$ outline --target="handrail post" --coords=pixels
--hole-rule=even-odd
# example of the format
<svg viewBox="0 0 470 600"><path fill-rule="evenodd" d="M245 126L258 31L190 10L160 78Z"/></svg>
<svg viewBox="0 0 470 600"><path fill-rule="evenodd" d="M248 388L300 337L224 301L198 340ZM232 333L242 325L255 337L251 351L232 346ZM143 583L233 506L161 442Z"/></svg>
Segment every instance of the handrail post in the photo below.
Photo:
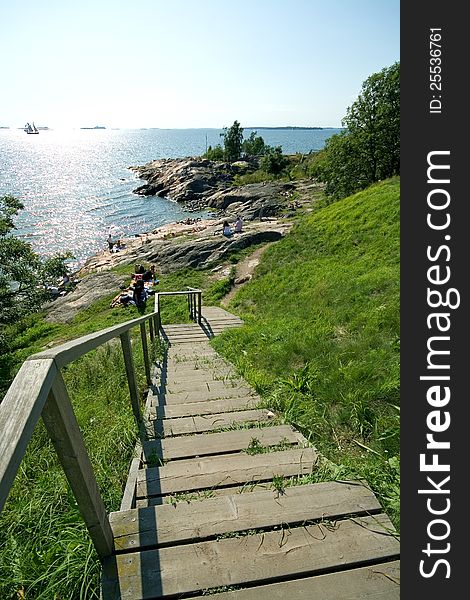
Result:
<svg viewBox="0 0 470 600"><path fill-rule="evenodd" d="M142 420L139 401L139 395L134 366L130 336L129 331L126 331L120 335L121 345L123 353L127 377L131 401L133 413L137 423L139 426Z"/></svg>
<svg viewBox="0 0 470 600"><path fill-rule="evenodd" d="M160 313L157 313L154 317L154 323L155 337L158 341L159 338L161 325L161 318Z"/></svg>
<svg viewBox="0 0 470 600"><path fill-rule="evenodd" d="M144 363L147 383L149 386L151 383L150 365L146 331L145 322L140 324L141 338L142 344ZM148 322L151 323L151 320Z"/></svg>
<svg viewBox="0 0 470 600"><path fill-rule="evenodd" d="M201 324L202 314L202 292L200 291L197 292L198 302L198 312L197 321L200 326Z"/></svg>
<svg viewBox="0 0 470 600"><path fill-rule="evenodd" d="M98 555L102 559L113 554L114 547L113 535L106 510L100 494L93 470L68 394L62 375L58 372L42 412L43 420L75 497L80 512L84 520Z"/></svg>
<svg viewBox="0 0 470 600"><path fill-rule="evenodd" d="M160 334L161 323L160 304L160 295L158 292L155 296L155 311L153 319L154 325L155 335L155 337L158 341Z"/></svg>

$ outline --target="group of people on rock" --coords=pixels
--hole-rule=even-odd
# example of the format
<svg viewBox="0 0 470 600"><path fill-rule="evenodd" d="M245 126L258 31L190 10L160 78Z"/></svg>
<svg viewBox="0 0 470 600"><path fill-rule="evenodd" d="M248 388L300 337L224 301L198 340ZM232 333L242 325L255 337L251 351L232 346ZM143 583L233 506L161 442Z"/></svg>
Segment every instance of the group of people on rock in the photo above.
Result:
<svg viewBox="0 0 470 600"><path fill-rule="evenodd" d="M112 308L119 306L124 306L133 305L140 309L145 309L146 303L148 296L155 293L153 287L159 283L156 273L156 268L153 264L148 270L143 265L137 264L131 276L131 282L128 287L117 294L113 299L110 306Z"/></svg>
<svg viewBox="0 0 470 600"><path fill-rule="evenodd" d="M124 248L124 244L120 239L114 240L111 234L109 234L107 241L108 245L108 249L110 253L114 253L118 252L122 249Z"/></svg>
<svg viewBox="0 0 470 600"><path fill-rule="evenodd" d="M231 237L234 233L241 233L243 225L243 222L240 216L237 216L236 220L234 224L233 229L230 226L228 221L224 221L223 224L223 235L227 237Z"/></svg>

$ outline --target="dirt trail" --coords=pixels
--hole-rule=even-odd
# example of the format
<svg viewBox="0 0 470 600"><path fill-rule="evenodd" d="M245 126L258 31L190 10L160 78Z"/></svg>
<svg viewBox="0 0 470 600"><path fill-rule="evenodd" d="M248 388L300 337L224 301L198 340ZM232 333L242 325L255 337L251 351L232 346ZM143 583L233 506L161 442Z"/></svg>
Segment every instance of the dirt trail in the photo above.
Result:
<svg viewBox="0 0 470 600"><path fill-rule="evenodd" d="M221 301L222 306L227 307L230 301L242 286L250 280L256 267L258 266L262 254L270 244L266 244L266 245L256 249L253 253L238 263L236 267L235 285L225 297Z"/></svg>

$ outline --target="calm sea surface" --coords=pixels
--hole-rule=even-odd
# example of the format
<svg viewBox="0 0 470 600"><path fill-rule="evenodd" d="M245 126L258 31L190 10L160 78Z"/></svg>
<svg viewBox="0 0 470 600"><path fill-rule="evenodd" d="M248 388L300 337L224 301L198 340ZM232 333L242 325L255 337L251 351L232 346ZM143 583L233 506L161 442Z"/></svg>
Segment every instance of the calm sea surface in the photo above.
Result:
<svg viewBox="0 0 470 600"><path fill-rule="evenodd" d="M160 129L128 130L46 130L37 135L28 135L20 129L0 129L0 195L11 194L20 199L25 207L15 221L17 228L15 234L31 243L36 252L43 256L66 250L72 251L78 264L82 264L87 257L106 247L108 232L118 235L131 236L151 230L164 224L184 219L188 216L205 216L205 213L189 213L172 200L153 197L142 197L131 193L142 182L128 168L146 163L157 158L195 156L203 154L208 144L214 146L221 141L220 130L212 129L164 130ZM321 149L328 137L340 131L336 129L314 130L260 130L258 132L268 145L281 145L285 153L306 152ZM252 130L245 129L246 138Z"/></svg>

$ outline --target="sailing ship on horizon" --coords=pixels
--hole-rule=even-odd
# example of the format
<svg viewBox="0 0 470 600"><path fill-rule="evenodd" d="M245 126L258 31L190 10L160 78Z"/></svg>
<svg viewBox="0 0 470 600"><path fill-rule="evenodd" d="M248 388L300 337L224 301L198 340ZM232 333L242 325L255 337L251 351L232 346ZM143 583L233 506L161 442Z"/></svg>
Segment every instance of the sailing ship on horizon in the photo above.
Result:
<svg viewBox="0 0 470 600"><path fill-rule="evenodd" d="M27 122L24 128L24 131L28 134L39 134L39 131L33 121L32 125L28 122Z"/></svg>

